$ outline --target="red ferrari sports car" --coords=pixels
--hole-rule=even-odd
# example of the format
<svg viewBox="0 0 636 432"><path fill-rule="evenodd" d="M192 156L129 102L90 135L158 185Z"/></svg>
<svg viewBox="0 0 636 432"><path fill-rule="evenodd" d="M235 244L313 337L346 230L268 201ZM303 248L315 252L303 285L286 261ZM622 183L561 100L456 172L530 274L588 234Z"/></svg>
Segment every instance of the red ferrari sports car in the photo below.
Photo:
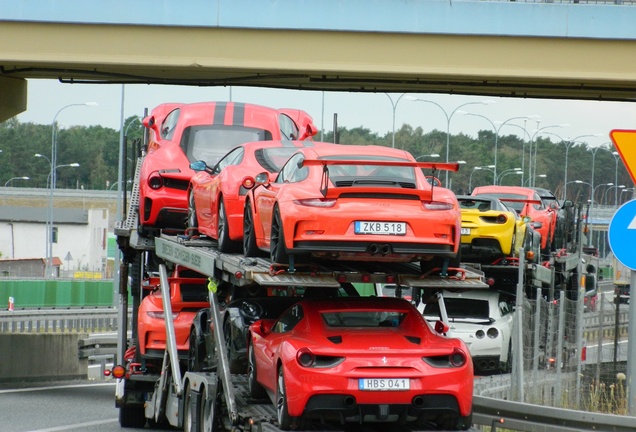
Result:
<svg viewBox="0 0 636 432"><path fill-rule="evenodd" d="M472 420L473 366L468 349L463 341L435 333L414 306L404 299L380 297L322 299L303 300L292 306L276 320L260 320L251 325L248 349L248 385L251 396L257 398L269 396L276 408L279 427L285 430L300 426L303 420L316 419L327 422L407 422L417 426L434 426L445 430L470 429ZM449 328L438 321L435 326L440 332Z"/></svg>
<svg viewBox="0 0 636 432"><path fill-rule="evenodd" d="M239 252L242 246L244 202L247 191L254 186L254 176L264 170L274 179L275 175L293 154L301 148L315 146L313 141L286 141L277 140L246 143L234 148L212 167L208 166L202 159L189 165L197 173L191 178L188 194L188 216L187 225L189 234L194 235L200 233L217 240L220 252Z"/></svg>
<svg viewBox="0 0 636 432"><path fill-rule="evenodd" d="M199 309L209 307L207 283L208 279L191 270L178 266L172 276L167 279L170 286L170 296L178 351L180 358L187 360L189 344L189 335L192 322ZM162 359L166 348L166 338L165 319L159 277L151 277L144 281L144 291L151 291L142 299L138 312L138 348L142 357Z"/></svg>
<svg viewBox="0 0 636 432"><path fill-rule="evenodd" d="M493 196L497 198L509 207L513 208L521 217L530 216L532 227L541 234L541 247L542 251L549 251L552 247L554 243L557 220L557 211L550 206L546 206L536 190L527 187L503 186L490 185L477 187L472 191L472 196L485 195Z"/></svg>
<svg viewBox="0 0 636 432"><path fill-rule="evenodd" d="M439 267L439 260L448 259L457 267L460 241L460 211L454 192L429 183L421 169L446 170L457 170L459 164L447 163L416 162L411 154L403 150L380 146L360 146L322 143L318 146L301 149L285 164L273 182L266 172L256 176L256 186L248 192L245 203L243 247L246 256L255 256L262 250L270 253L273 262L291 264L310 255L327 259L358 261L399 262L420 262L424 272L432 265Z"/></svg>
<svg viewBox="0 0 636 432"><path fill-rule="evenodd" d="M158 229L185 230L187 215L187 191L190 179L195 174L188 164L203 159L207 165L214 166L223 155L236 146L246 142L285 139L303 140L317 133L311 118L305 111L289 109L275 109L251 104L228 102L207 102L188 104L161 104L142 122L150 131L150 140L145 157L140 168L139 195L139 224L141 233L151 234Z"/></svg>

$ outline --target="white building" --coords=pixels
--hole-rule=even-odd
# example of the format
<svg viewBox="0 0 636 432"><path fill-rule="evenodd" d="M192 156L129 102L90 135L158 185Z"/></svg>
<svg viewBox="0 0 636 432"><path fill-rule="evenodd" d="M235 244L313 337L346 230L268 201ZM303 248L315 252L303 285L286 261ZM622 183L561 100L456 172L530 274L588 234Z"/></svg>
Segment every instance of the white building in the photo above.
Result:
<svg viewBox="0 0 636 432"><path fill-rule="evenodd" d="M52 248L54 263L60 264L59 276L70 277L77 271L103 273L106 267L109 220L109 209L97 209L53 208L53 239ZM0 211L0 271L7 276L15 276L10 273L11 263L22 259L47 259L47 233L48 207L23 207L1 206ZM45 276L34 274L30 276Z"/></svg>

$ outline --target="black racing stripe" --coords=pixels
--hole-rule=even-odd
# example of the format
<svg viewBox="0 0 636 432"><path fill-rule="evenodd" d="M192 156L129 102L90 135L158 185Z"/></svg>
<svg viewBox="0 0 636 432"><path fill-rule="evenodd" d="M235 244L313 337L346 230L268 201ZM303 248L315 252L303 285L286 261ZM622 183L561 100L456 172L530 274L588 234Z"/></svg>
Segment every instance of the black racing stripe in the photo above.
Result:
<svg viewBox="0 0 636 432"><path fill-rule="evenodd" d="M245 104L243 103L235 103L234 105L233 118L233 125L236 126L244 126L245 122Z"/></svg>
<svg viewBox="0 0 636 432"><path fill-rule="evenodd" d="M225 102L218 102L215 104L215 108L213 120L213 124L216 125L218 124L223 125L224 123L225 115L227 108L227 103Z"/></svg>

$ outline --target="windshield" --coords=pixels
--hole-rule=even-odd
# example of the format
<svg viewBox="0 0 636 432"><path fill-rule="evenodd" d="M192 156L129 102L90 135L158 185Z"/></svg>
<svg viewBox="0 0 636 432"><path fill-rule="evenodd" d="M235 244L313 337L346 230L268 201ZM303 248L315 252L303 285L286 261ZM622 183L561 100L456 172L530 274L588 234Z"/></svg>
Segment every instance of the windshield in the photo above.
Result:
<svg viewBox="0 0 636 432"><path fill-rule="evenodd" d="M209 126L194 126L187 128L184 132L180 145L190 162L200 160L204 160L208 166L213 166L226 154L234 148L243 143L256 141L271 140L271 133L267 131L260 129L237 126L207 125Z"/></svg>
<svg viewBox="0 0 636 432"><path fill-rule="evenodd" d="M328 167L331 180L337 186L346 185L340 183L378 181L394 181L415 184L415 171L413 167L387 166L351 164L344 165L329 165ZM353 160L357 161L364 160L391 161L408 162L408 160L399 158L369 155L357 155L350 155L325 156L320 158L326 160Z"/></svg>
<svg viewBox="0 0 636 432"><path fill-rule="evenodd" d="M525 201L529 199L527 196L519 194L501 193L489 193L487 194L497 198L504 202L505 205L513 209L518 213L522 212L526 203ZM516 200L514 201L506 201L509 200ZM521 202L517 201L521 199Z"/></svg>

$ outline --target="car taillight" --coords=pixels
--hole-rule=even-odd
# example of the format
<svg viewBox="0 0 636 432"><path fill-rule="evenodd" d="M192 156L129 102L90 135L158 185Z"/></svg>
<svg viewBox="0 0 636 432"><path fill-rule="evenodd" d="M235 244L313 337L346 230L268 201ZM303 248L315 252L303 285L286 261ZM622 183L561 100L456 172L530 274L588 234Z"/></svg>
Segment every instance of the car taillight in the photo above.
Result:
<svg viewBox="0 0 636 432"><path fill-rule="evenodd" d="M242 185L244 188L249 190L250 189L254 187L255 183L254 178L249 176L247 177L245 177L242 181Z"/></svg>
<svg viewBox="0 0 636 432"><path fill-rule="evenodd" d="M124 367L120 365L117 365L113 367L112 372L112 376L116 378L123 378L125 375L125 369Z"/></svg>
<svg viewBox="0 0 636 432"><path fill-rule="evenodd" d="M489 338L494 339L498 337L499 333L498 329L492 327L488 329L487 334Z"/></svg>
<svg viewBox="0 0 636 432"><path fill-rule="evenodd" d="M452 353L450 357L450 364L456 367L460 367L466 364L466 356L464 352L456 348L454 352Z"/></svg>
<svg viewBox="0 0 636 432"><path fill-rule="evenodd" d="M432 201L434 202L423 202L423 207L427 210L435 211L446 210L451 210L453 209L453 205L452 203L440 202L436 202Z"/></svg>
<svg viewBox="0 0 636 432"><path fill-rule="evenodd" d="M301 366L306 367L310 367L314 364L315 360L315 357L311 351L307 348L301 348L297 353L296 357L297 361Z"/></svg>
<svg viewBox="0 0 636 432"><path fill-rule="evenodd" d="M497 222L498 223L502 224L506 222L508 218L507 217L505 214L502 214L498 215L496 220Z"/></svg>
<svg viewBox="0 0 636 432"><path fill-rule="evenodd" d="M323 207L327 208L335 206L336 200L337 199L316 198L312 198L308 199L295 200L293 201L295 204L300 205L312 207Z"/></svg>
<svg viewBox="0 0 636 432"><path fill-rule="evenodd" d="M163 187L163 179L159 174L155 173L153 173L148 179L148 184L151 188L155 190L159 189Z"/></svg>

